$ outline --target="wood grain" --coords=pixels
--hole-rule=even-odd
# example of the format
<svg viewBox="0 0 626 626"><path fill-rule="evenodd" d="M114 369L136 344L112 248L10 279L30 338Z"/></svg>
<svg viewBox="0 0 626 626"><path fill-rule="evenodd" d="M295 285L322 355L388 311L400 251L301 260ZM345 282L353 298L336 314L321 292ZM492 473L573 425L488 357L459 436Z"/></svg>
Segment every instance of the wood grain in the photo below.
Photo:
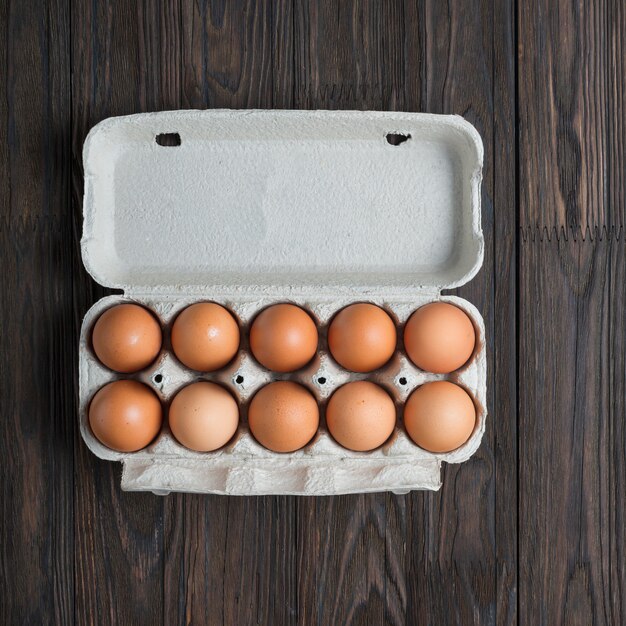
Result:
<svg viewBox="0 0 626 626"><path fill-rule="evenodd" d="M493 401L490 420L493 432L494 474L494 504L496 584L496 623L500 626L518 624L518 504L517 499L518 433L518 407L517 372L518 354L517 311L519 300L517 285L518 258L517 171L516 161L518 145L516 134L516 79L515 48L516 40L515 3L508 1L494 3L493 30L493 133L492 137L493 181L493 325L492 330L493 374L490 378L493 391Z"/></svg>
<svg viewBox="0 0 626 626"><path fill-rule="evenodd" d="M295 107L306 109L330 109L413 110L419 101L420 86L419 73L414 72L420 61L420 41L416 11L413 3L370 3L351 0L339 3L325 1L296 3L294 11Z"/></svg>
<svg viewBox="0 0 626 626"><path fill-rule="evenodd" d="M275 95L280 103L275 106L285 103L285 94L290 93L289 77L291 64L290 45L290 19L286 2L238 0L234 2L198 2L182 4L181 18L183 37L183 105L190 108L273 108Z"/></svg>
<svg viewBox="0 0 626 626"><path fill-rule="evenodd" d="M624 398L623 348L624 344L623 235L625 201L624 186L624 4L599 1L586 6L570 3L531 2L519 14L520 218L522 237L519 259L519 433L519 614L521 623L615 624L623 622L624 478L623 432Z"/></svg>
<svg viewBox="0 0 626 626"><path fill-rule="evenodd" d="M623 378L616 378L623 370L623 360L614 349L623 344L623 313L615 317L616 311L624 311L623 288L614 282L613 271L623 275L624 245L611 240L582 242L572 240L528 242L521 247L520 285L534 288L538 296L532 304L523 302L520 311L520 332L525 339L520 348L520 433L520 521L520 619L526 623L548 624L557 623L586 624L623 622L622 606L614 603L622 584L619 579L623 573L623 529L612 524L623 515L624 495L616 492L624 480L623 448L616 456L614 433L623 431L623 413L615 414L623 402Z"/></svg>
<svg viewBox="0 0 626 626"><path fill-rule="evenodd" d="M564 230L585 237L595 237L598 230L620 234L624 226L626 212L624 171L626 124L623 113L625 109L626 59L624 43L626 28L626 9L622 1L602 0L582 4L568 1L533 0L519 5L519 88L520 138L520 217L522 226L534 236Z"/></svg>
<svg viewBox="0 0 626 626"><path fill-rule="evenodd" d="M617 624L626 623L626 459L624 454L626 395L626 175L626 43L626 9L620 0L567 1L383 2L313 0L157 1L24 0L0 3L0 249L4 279L0 305L1 498L0 537L0 623L269 624ZM107 116L154 110L214 107L389 109L461 114L478 127L486 147L482 205L486 246L483 270L458 292L478 306L485 319L489 344L489 418L483 446L467 464L445 467L440 493L374 494L330 498L158 496L120 492L118 465L97 460L85 447L76 429L76 340L85 310L108 291L90 281L81 263L82 143L90 127Z"/></svg>
<svg viewBox="0 0 626 626"><path fill-rule="evenodd" d="M626 249L621 242L612 241L609 245L610 252L608 268L607 287L609 299L606 311L608 330L607 374L608 378L607 435L607 450L605 462L608 470L606 517L602 519L604 544L601 548L608 550L608 573L609 589L604 598L604 609L610 623L623 623L626 619L626 465L625 445L626 431L624 416L626 412L626 310Z"/></svg>
<svg viewBox="0 0 626 626"><path fill-rule="evenodd" d="M297 616L295 529L296 499L288 497L238 498L231 499L190 495L172 495L174 506L166 508L167 558L164 575L164 623L283 624L295 623ZM290 106L292 95L292 24L290 2L182 3L180 16L181 42L180 72L182 79L181 108L278 108Z"/></svg>
<svg viewBox="0 0 626 626"><path fill-rule="evenodd" d="M296 589L295 554L295 497L228 498L187 495L176 497L176 506L168 516L168 539L166 543L169 558L166 565L164 582L165 602L165 623L236 624L294 624L298 608Z"/></svg>
<svg viewBox="0 0 626 626"><path fill-rule="evenodd" d="M0 400L2 407L0 469L1 482L0 553L0 622L4 624L68 623L73 618L73 515L74 371L76 363L72 294L73 250L71 245L72 229L67 213L70 192L69 91L69 22L68 3L61 0L44 4L38 2L2 3L0 10L2 49L0 124L1 161L0 176L0 246L2 277L0 300Z"/></svg>
<svg viewBox="0 0 626 626"><path fill-rule="evenodd" d="M298 594L304 624L403 624L406 620L407 593L406 574L406 502L404 497L381 494L298 500ZM376 109L412 108L418 106L416 94L420 84L412 75L406 86L402 79L419 60L419 45L412 32L406 30L404 20L405 5L400 3L333 2L303 2L294 5L295 108Z"/></svg>
<svg viewBox="0 0 626 626"><path fill-rule="evenodd" d="M506 385L511 374L508 354L502 372L494 360L494 345L488 345L489 386L487 399L489 416L485 435L480 450L465 464L444 466L442 490L436 494L411 493L408 520L409 545L407 622L418 624L493 624L499 621L498 608L505 614L509 611L508 601L498 606L495 593L498 585L500 564L496 560L495 478L496 462L510 463L511 459L494 456L495 420L504 422L502 434L510 433L515 420L515 412L502 414L494 405L494 393L501 383ZM484 317L488 336L493 338L495 285L494 280L494 163L491 149L494 139L494 74L493 39L494 17L492 4L488 2L443 4L434 2L424 4L423 27L425 34L423 90L420 106L424 110L436 113L456 113L462 115L476 126L487 146L482 187L482 225L485 236L485 268L468 284L455 292L476 304ZM499 195L500 228L510 232L513 221L507 198ZM514 507L514 492L499 492L502 508ZM508 543L515 526L500 529L498 537ZM509 239L508 248L498 250L498 259L509 261L511 252ZM503 288L499 292L501 306L510 313L512 304L510 297L502 302ZM515 577L509 575L506 587L514 593ZM510 274L502 276L506 282L511 280L510 267L500 266ZM511 167L511 158L498 163L503 167ZM510 410L514 397L502 402Z"/></svg>
<svg viewBox="0 0 626 626"><path fill-rule="evenodd" d="M364 494L329 498L298 499L298 574L302 624L401 624L405 623L405 609L406 597L403 566L404 560L403 522L405 505L402 497L380 494ZM390 528L391 510L396 523Z"/></svg>
<svg viewBox="0 0 626 626"><path fill-rule="evenodd" d="M75 356L70 339L74 330L71 300L72 286L72 250L66 246L72 232L66 225L52 222L22 225L19 221L0 230L0 245L3 252L3 290L7 291L0 300L0 313L2 321L2 355L0 359L0 393L4 410L0 430L4 444L0 462L2 481L2 499L0 576L4 601L0 603L0 621L5 624L66 622L72 619L73 601L73 498L74 386L72 378L64 374L75 366ZM68 194L69 182L67 178L64 193Z"/></svg>
<svg viewBox="0 0 626 626"><path fill-rule="evenodd" d="M179 12L176 4L151 2L132 3L104 2L95 3L77 2L72 5L72 120L74 235L73 245L77 251L81 228L82 180L82 144L87 133L94 124L107 117L146 110L178 108L180 99L179 71L180 47ZM119 491L120 470L118 465L99 461L89 451L76 435L76 471L74 484L75 566L75 618L78 623L118 623L159 624L163 619L164 521L165 501L150 494L130 494ZM74 337L78 336L82 316L93 302L108 292L94 284L80 265L74 275L74 303L76 310Z"/></svg>

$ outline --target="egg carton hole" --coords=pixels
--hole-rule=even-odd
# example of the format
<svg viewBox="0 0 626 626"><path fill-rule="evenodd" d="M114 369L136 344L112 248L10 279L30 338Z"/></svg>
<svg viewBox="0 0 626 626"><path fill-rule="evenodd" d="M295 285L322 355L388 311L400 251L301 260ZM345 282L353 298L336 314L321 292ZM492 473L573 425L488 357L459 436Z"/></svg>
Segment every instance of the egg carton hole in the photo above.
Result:
<svg viewBox="0 0 626 626"><path fill-rule="evenodd" d="M181 138L179 133L161 133L156 135L155 140L158 145L165 147L177 147L181 145Z"/></svg>
<svg viewBox="0 0 626 626"><path fill-rule="evenodd" d="M398 146L412 138L410 133L401 133L391 132L386 135L386 139L389 144L393 146Z"/></svg>

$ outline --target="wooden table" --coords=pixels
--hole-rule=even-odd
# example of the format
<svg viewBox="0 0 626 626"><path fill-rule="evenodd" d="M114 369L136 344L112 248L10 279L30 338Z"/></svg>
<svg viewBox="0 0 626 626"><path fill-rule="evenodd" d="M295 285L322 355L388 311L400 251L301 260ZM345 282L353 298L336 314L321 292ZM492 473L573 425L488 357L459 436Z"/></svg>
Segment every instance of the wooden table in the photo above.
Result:
<svg viewBox="0 0 626 626"><path fill-rule="evenodd" d="M626 624L626 427L626 259L623 227L626 210L626 8L620 0L514 2L510 0L399 2L261 0L257 2L24 0L1 3L0 97L1 411L0 624L298 624L582 624ZM90 127L105 117L143 111L208 107L387 109L461 114L481 131L486 150L482 204L487 256L481 274L457 292L477 305L485 318L489 341L489 421L482 447L468 463L445 467L441 492L313 498L281 497L235 498L121 493L119 465L98 460L84 447L77 428L77 338L83 313L107 292L91 281L81 263L82 144Z"/></svg>

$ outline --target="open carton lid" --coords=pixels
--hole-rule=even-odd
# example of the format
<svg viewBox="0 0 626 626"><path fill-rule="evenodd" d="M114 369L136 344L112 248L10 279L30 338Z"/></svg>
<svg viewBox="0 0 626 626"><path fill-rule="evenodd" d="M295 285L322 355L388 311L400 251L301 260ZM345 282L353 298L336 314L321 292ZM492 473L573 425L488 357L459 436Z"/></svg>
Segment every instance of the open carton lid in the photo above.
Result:
<svg viewBox="0 0 626 626"><path fill-rule="evenodd" d="M84 145L85 192L82 255L87 271L102 285L124 289L128 293L232 291L245 293L336 292L360 294L452 288L471 280L482 264L484 244L480 216L480 186L483 157L482 141L473 126L460 117L413 113L354 111L210 110L164 112L110 118L93 127Z"/></svg>

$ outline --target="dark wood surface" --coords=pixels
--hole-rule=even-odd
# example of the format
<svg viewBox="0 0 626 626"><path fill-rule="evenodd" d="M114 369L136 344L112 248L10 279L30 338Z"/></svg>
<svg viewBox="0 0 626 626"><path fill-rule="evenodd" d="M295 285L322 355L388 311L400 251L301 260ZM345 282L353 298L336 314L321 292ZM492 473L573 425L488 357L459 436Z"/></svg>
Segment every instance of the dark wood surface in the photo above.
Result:
<svg viewBox="0 0 626 626"><path fill-rule="evenodd" d="M623 228L626 217L626 8L621 0L565 1L294 1L21 0L0 2L0 252L2 283L0 294L0 486L0 624L301 624L530 625L626 623L626 427L626 255ZM489 344L489 419L482 447L469 462L445 468L439 493L381 494L318 498L271 497L237 498L122 493L119 488L120 466L97 459L83 445L77 426L77 341L82 315L106 291L89 280L80 260L82 181L81 147L89 128L105 117L142 111L210 107L387 109L461 114L480 130L486 149L482 201L486 251L483 271L458 292L478 306L486 321Z"/></svg>

